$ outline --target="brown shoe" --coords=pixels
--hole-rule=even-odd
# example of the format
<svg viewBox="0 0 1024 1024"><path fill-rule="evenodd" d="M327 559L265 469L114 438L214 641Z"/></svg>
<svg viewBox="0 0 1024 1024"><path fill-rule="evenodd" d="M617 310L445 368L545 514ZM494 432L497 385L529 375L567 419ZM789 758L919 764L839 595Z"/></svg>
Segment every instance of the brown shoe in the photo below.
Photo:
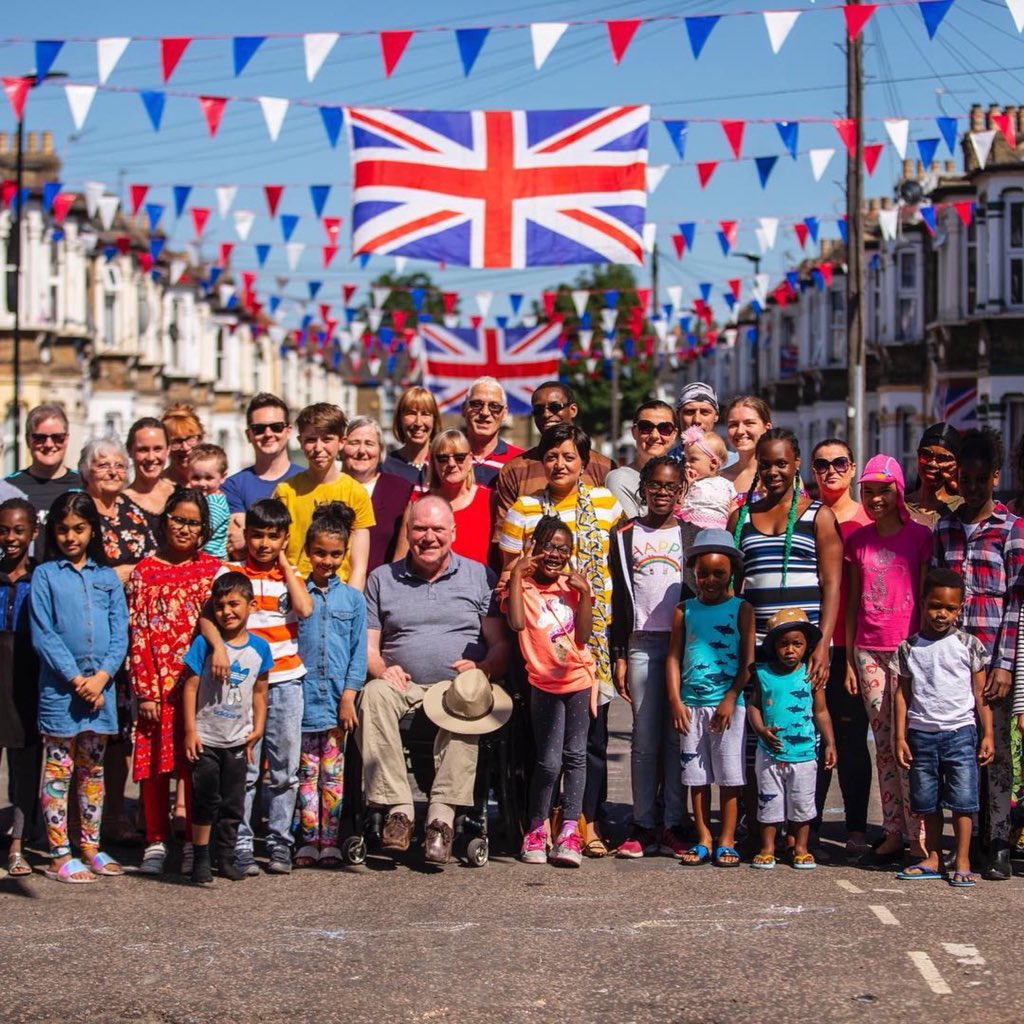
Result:
<svg viewBox="0 0 1024 1024"><path fill-rule="evenodd" d="M451 827L443 822L435 820L428 824L425 837L425 859L428 863L441 864L446 864L450 861L452 850L453 832Z"/></svg>
<svg viewBox="0 0 1024 1024"><path fill-rule="evenodd" d="M412 821L403 812L389 814L386 818L382 833L382 845L384 849L396 851L405 851L409 848L413 833L414 826Z"/></svg>

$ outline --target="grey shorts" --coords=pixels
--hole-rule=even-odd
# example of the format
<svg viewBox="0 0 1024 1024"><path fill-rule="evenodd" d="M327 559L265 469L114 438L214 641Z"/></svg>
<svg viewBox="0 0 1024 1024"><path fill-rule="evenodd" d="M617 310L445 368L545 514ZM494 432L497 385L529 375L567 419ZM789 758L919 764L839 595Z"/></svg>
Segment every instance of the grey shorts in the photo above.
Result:
<svg viewBox="0 0 1024 1024"><path fill-rule="evenodd" d="M691 721L689 734L680 736L681 776L683 784L687 786L715 785L739 788L745 784L745 769L743 752L746 711L745 705L737 704L732 717L730 728L721 733L711 732L710 725L716 707L690 707Z"/></svg>
<svg viewBox="0 0 1024 1024"><path fill-rule="evenodd" d="M801 823L812 821L816 815L815 797L817 776L817 762L813 760L800 762L781 762L758 746L756 753L755 768L758 792L758 821L767 824L775 824L785 822Z"/></svg>

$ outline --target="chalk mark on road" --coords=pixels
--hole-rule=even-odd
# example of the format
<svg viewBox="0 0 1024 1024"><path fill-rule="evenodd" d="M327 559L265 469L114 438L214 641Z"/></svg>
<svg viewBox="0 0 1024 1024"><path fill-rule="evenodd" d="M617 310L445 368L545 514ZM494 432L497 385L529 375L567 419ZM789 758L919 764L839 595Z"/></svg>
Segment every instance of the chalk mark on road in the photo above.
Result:
<svg viewBox="0 0 1024 1024"><path fill-rule="evenodd" d="M951 995L953 991L944 979L927 952L921 951L908 951L907 955L933 993L940 995Z"/></svg>
<svg viewBox="0 0 1024 1024"><path fill-rule="evenodd" d="M881 924L887 926L899 926L900 922L888 908L882 905L869 905L868 909L872 911Z"/></svg>

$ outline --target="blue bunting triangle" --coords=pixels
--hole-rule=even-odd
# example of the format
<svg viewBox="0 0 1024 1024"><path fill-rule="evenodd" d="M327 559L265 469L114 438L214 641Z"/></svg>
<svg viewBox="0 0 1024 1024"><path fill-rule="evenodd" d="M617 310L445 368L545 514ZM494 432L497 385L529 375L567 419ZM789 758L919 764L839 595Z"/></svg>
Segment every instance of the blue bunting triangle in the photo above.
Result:
<svg viewBox="0 0 1024 1024"><path fill-rule="evenodd" d="M704 16L685 17L684 21L694 58L699 58L704 47L711 33L719 20L719 16L710 15Z"/></svg>
<svg viewBox="0 0 1024 1024"><path fill-rule="evenodd" d="M930 167L933 161L940 142L939 138L916 139L920 159L926 171Z"/></svg>
<svg viewBox="0 0 1024 1024"><path fill-rule="evenodd" d="M786 274L786 279L792 291L795 293L799 290L799 276L797 271L788 271Z"/></svg>
<svg viewBox="0 0 1024 1024"><path fill-rule="evenodd" d="M837 225L841 239L844 245L848 243L848 222L845 215L838 220Z"/></svg>
<svg viewBox="0 0 1024 1024"><path fill-rule="evenodd" d="M508 295L509 302L513 315L518 316L521 305L524 297L522 293L513 292Z"/></svg>
<svg viewBox="0 0 1024 1024"><path fill-rule="evenodd" d="M147 203L144 208L149 222L151 232L155 232L164 212L164 206L161 204L151 203Z"/></svg>
<svg viewBox="0 0 1024 1024"><path fill-rule="evenodd" d="M929 39L934 38L939 26L952 5L953 0L920 0L918 6L924 22Z"/></svg>
<svg viewBox="0 0 1024 1024"><path fill-rule="evenodd" d="M685 242L687 249L692 249L695 235L696 222L686 222L678 225Z"/></svg>
<svg viewBox="0 0 1024 1024"><path fill-rule="evenodd" d="M803 222L808 229L808 233L813 242L817 244L819 237L819 224L818 217L805 217Z"/></svg>
<svg viewBox="0 0 1024 1024"><path fill-rule="evenodd" d="M365 269L370 260L370 254L365 252L359 254L358 260L360 268Z"/></svg>
<svg viewBox="0 0 1024 1024"><path fill-rule="evenodd" d="M776 128L783 143L789 153L794 161L797 157L799 123L794 121L780 121L776 123Z"/></svg>
<svg viewBox="0 0 1024 1024"><path fill-rule="evenodd" d="M165 93L156 91L144 91L139 94L149 118L155 131L160 130L166 100Z"/></svg>
<svg viewBox="0 0 1024 1024"><path fill-rule="evenodd" d="M956 149L958 129L957 124L957 118L953 117L937 117L936 122L944 140L951 154L955 155Z"/></svg>
<svg viewBox="0 0 1024 1024"><path fill-rule="evenodd" d="M723 292L723 296L730 311L733 310L736 304L736 299L733 293L729 291Z"/></svg>
<svg viewBox="0 0 1024 1024"><path fill-rule="evenodd" d="M159 258L165 245L166 240L162 237L155 237L150 239L149 246L149 252L154 264Z"/></svg>
<svg viewBox="0 0 1024 1024"><path fill-rule="evenodd" d="M322 285L322 281L314 281L312 280L308 282L308 291L310 300L315 300L321 289Z"/></svg>
<svg viewBox="0 0 1024 1024"><path fill-rule="evenodd" d="M774 155L769 156L764 156L755 158L755 162L760 180L761 187L765 188L769 177L776 164L778 157Z"/></svg>
<svg viewBox="0 0 1024 1024"><path fill-rule="evenodd" d="M455 35L465 76L468 76L478 57L490 30L489 28L465 28L456 30Z"/></svg>
<svg viewBox="0 0 1024 1024"><path fill-rule="evenodd" d="M240 75L267 37L263 36L249 36L247 37L234 37L232 42L233 48L234 73L236 77Z"/></svg>
<svg viewBox="0 0 1024 1024"><path fill-rule="evenodd" d="M504 330L508 325L510 318L505 315L498 315L494 317L496 325L499 329Z"/></svg>
<svg viewBox="0 0 1024 1024"><path fill-rule="evenodd" d="M331 190L331 185L310 185L311 200L317 217L321 217Z"/></svg>
<svg viewBox="0 0 1024 1024"><path fill-rule="evenodd" d="M330 144L332 148L336 148L343 122L343 110L339 107L327 106L323 106L318 109Z"/></svg>
<svg viewBox="0 0 1024 1024"><path fill-rule="evenodd" d="M712 288L712 284L707 282L703 282L699 284L699 288L702 298L705 303L708 303L710 299Z"/></svg>
<svg viewBox="0 0 1024 1024"><path fill-rule="evenodd" d="M288 214L281 214L279 218L283 236L285 242L290 241L300 218L296 215Z"/></svg>
<svg viewBox="0 0 1024 1024"><path fill-rule="evenodd" d="M410 290L410 295L414 306L414 310L418 313L421 312L425 298L426 293L426 289L421 287L415 287Z"/></svg>
<svg viewBox="0 0 1024 1024"><path fill-rule="evenodd" d="M265 243L263 244L257 244L255 248L258 264L262 268L265 264L268 256L270 252L271 246Z"/></svg>
<svg viewBox="0 0 1024 1024"><path fill-rule="evenodd" d="M52 209L53 202L56 196L61 190L62 186L62 182L49 182L44 184L43 188L42 201L44 210L48 212Z"/></svg>
<svg viewBox="0 0 1024 1024"><path fill-rule="evenodd" d="M681 159L685 159L685 155L688 127L688 122L684 120L665 120L664 125L671 141L678 154Z"/></svg>
<svg viewBox="0 0 1024 1024"><path fill-rule="evenodd" d="M37 40L35 46L36 84L42 84L64 44L64 40Z"/></svg>
<svg viewBox="0 0 1024 1024"><path fill-rule="evenodd" d="M934 206L921 206L919 209L921 216L928 229L930 234L934 235L936 230L936 211Z"/></svg>
<svg viewBox="0 0 1024 1024"><path fill-rule="evenodd" d="M723 231L719 230L716 233L719 243L724 255L728 255L731 249L731 245L728 237Z"/></svg>
<svg viewBox="0 0 1024 1024"><path fill-rule="evenodd" d="M278 295L270 296L268 305L270 314L275 314L280 305L281 299Z"/></svg>
<svg viewBox="0 0 1024 1024"><path fill-rule="evenodd" d="M116 256L118 251L116 246L112 245L104 246L102 250L105 262L108 263Z"/></svg>
<svg viewBox="0 0 1024 1024"><path fill-rule="evenodd" d="M181 217L190 194L192 190L192 186L188 185L176 185L172 188L176 216Z"/></svg>
<svg viewBox="0 0 1024 1024"><path fill-rule="evenodd" d="M222 267L213 264L209 269L207 284L208 289L215 286L223 271Z"/></svg>
<svg viewBox="0 0 1024 1024"><path fill-rule="evenodd" d="M619 296L619 290L605 290L603 294L605 307L611 309L617 308Z"/></svg>

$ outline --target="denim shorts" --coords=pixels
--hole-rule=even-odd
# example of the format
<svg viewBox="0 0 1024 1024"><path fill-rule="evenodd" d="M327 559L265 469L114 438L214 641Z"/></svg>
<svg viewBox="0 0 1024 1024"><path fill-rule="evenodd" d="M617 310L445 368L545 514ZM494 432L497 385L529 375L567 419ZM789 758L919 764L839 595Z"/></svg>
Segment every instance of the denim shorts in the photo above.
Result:
<svg viewBox="0 0 1024 1024"><path fill-rule="evenodd" d="M979 809L979 769L977 759L977 726L972 724L952 731L932 732L908 729L907 740L913 758L909 774L910 798L912 812L920 815L936 813L942 807L958 813L977 813Z"/></svg>

